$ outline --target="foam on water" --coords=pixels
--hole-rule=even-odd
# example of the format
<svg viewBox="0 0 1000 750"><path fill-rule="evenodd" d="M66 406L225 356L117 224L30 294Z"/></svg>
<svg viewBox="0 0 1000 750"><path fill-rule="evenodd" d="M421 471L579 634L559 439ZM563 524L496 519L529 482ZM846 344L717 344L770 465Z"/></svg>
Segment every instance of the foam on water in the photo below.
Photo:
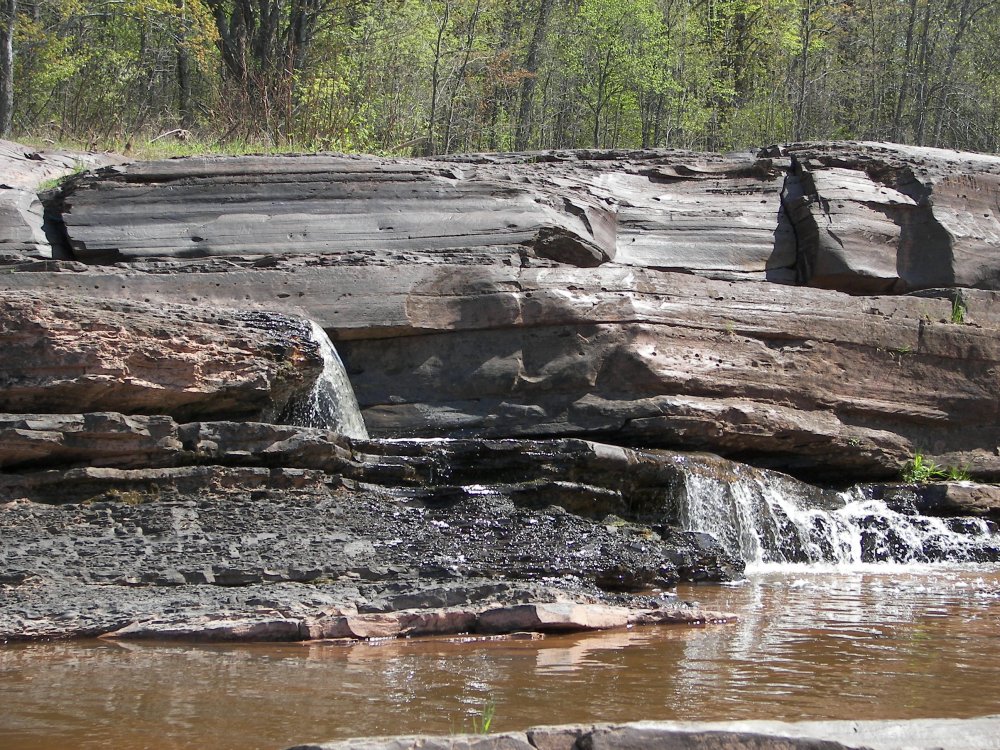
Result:
<svg viewBox="0 0 1000 750"><path fill-rule="evenodd" d="M732 481L695 473L686 474L680 507L680 524L687 530L711 534L727 552L746 561L749 570L759 572L785 570L792 566L806 566L815 570L897 571L933 565L974 562L995 559L1000 540L989 522L974 518L939 518L899 512L855 489L840 493L818 508L808 495L805 485L759 472L748 472Z"/></svg>

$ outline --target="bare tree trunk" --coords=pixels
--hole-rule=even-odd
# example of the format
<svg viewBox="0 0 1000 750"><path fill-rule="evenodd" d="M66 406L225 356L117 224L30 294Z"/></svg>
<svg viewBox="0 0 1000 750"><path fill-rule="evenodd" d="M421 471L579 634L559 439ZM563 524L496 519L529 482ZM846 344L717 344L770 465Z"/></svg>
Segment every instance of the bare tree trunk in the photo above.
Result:
<svg viewBox="0 0 1000 750"><path fill-rule="evenodd" d="M910 8L902 66L902 73L892 128L892 138L896 141L903 141L903 120L908 92L909 84L912 73L910 69L912 60L913 38L916 25L918 6L917 0L910 0Z"/></svg>
<svg viewBox="0 0 1000 750"><path fill-rule="evenodd" d="M540 0L538 14L532 38L530 42L525 61L524 69L526 74L522 84L520 96L518 123L515 144L515 150L520 151L526 150L530 142L531 128L531 115L533 99L537 80L537 73L541 63L541 53L546 34L549 17L555 0Z"/></svg>
<svg viewBox="0 0 1000 750"><path fill-rule="evenodd" d="M812 32L813 28L812 19L812 0L805 0L801 11L800 26L800 43L798 92L794 115L793 140L802 141L804 125L810 47L812 43Z"/></svg>
<svg viewBox="0 0 1000 750"><path fill-rule="evenodd" d="M14 84L13 69L13 41L17 9L17 0L2 0L0 7L0 137L6 137L10 135L13 121Z"/></svg>
<svg viewBox="0 0 1000 750"><path fill-rule="evenodd" d="M423 155L430 156L436 154L435 135L435 123L437 114L440 80L440 70L442 54L443 41L450 19L451 4L449 0L445 5L437 30L434 52L434 58L431 77L431 99Z"/></svg>
<svg viewBox="0 0 1000 750"><path fill-rule="evenodd" d="M456 99L461 88L464 84L474 42L481 9L481 0L477 0L471 17L468 23L465 46L463 52L463 58L455 77L455 81L450 92L444 139L444 153L452 153L452 132Z"/></svg>
<svg viewBox="0 0 1000 750"><path fill-rule="evenodd" d="M186 0L176 0L180 10L180 27L175 44L178 105L178 112L182 129L189 129L193 123L190 63L190 57L186 46L187 26Z"/></svg>

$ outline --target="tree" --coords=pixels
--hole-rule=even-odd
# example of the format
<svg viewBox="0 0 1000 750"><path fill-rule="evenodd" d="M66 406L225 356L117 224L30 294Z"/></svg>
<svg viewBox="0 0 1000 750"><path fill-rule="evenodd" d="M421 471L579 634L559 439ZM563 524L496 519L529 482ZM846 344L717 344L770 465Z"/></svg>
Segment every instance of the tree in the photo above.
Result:
<svg viewBox="0 0 1000 750"><path fill-rule="evenodd" d="M17 0L0 0L0 137L8 137L12 127L14 99L14 41L15 25L17 14Z"/></svg>
<svg viewBox="0 0 1000 750"><path fill-rule="evenodd" d="M249 127L251 122L261 123L273 133L290 126L296 76L301 72L322 18L331 10L333 3L326 0L258 0L205 0L213 13L218 33L221 56L230 82L235 84L241 100L236 116L248 119L241 123Z"/></svg>

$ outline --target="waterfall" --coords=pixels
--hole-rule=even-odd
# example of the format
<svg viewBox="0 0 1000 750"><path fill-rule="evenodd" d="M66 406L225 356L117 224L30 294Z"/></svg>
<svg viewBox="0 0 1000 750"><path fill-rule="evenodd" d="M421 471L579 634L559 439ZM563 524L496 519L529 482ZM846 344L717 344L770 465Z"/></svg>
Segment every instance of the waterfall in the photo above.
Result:
<svg viewBox="0 0 1000 750"><path fill-rule="evenodd" d="M356 397L343 364L335 348L323 328L311 320L312 338L317 342L324 364L323 370L306 399L292 408L289 422L295 425L328 429L351 438L368 439L368 433L360 411Z"/></svg>
<svg viewBox="0 0 1000 750"><path fill-rule="evenodd" d="M839 493L825 492L778 474L741 467L725 478L693 472L686 472L679 505L679 521L684 529L711 534L727 552L746 561L749 568L794 563L852 566L873 563L910 563L994 561L1000 558L1000 540L990 522L974 518L941 518L901 512L868 497L858 488Z"/></svg>

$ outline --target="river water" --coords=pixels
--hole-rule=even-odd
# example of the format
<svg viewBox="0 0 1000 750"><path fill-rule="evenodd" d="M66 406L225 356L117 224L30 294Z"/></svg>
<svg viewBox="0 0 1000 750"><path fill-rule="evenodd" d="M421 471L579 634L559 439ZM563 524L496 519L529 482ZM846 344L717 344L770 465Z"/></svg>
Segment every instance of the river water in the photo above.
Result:
<svg viewBox="0 0 1000 750"><path fill-rule="evenodd" d="M289 644L236 646L142 645L85 641L0 647L0 747L23 750L112 747L127 750L283 748L299 742L377 734L471 732L492 709L492 730L520 729L536 724L630 720L805 719L964 717L1000 713L1000 567L871 567L852 570L762 566L743 584L680 587L678 596L741 614L737 624L695 628L671 626L520 641L415 640L350 646Z"/></svg>

